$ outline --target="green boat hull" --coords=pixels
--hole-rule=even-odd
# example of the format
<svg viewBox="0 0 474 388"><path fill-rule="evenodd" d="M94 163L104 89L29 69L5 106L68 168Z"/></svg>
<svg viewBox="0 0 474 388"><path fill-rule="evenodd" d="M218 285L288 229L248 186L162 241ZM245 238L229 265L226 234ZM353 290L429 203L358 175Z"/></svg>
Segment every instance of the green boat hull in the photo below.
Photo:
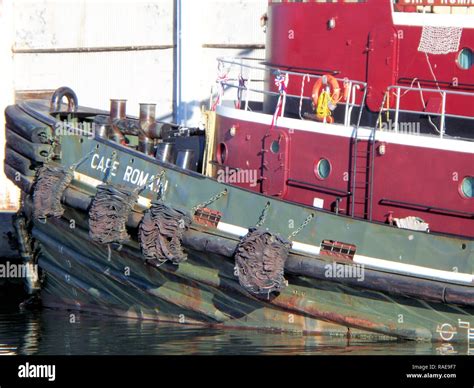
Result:
<svg viewBox="0 0 474 388"><path fill-rule="evenodd" d="M69 167L88 155L88 159L77 168L75 178L62 196L66 211L60 220L51 218L44 223L33 220L31 232L40 245L38 263L45 274L41 295L45 306L75 308L107 314L192 324L290 331L334 335L354 335L427 341L468 342L473 319L474 304L472 284L445 281L367 266L365 270L372 283L368 285L354 280L327 277L324 272L325 265L337 262L347 267L355 264L310 251L324 240L345 242L356 246L359 258L374 258L373 262L397 264L406 269L424 269L435 276L453 273L469 275L473 273L474 241L462 238L411 231L345 217L261 195L221 183L214 179L159 162L136 151L104 139L81 136L62 136L60 165ZM220 221L227 229L193 224L182 240L189 258L178 265L167 263L157 268L146 265L137 240L137 227L146 209L146 201L157 197L157 188L149 185L141 194L141 199L128 218L128 230L132 238L118 250L92 241L88 232L89 207L98 183L103 182L108 172L107 164L115 166L108 182L138 188L151 177L164 171L165 184L162 199L168 206L192 213L196 206L226 190L226 194L211 202L208 207L223 214ZM265 212L265 228L277 234L293 237L293 246L285 267L285 275L288 285L281 292L262 297L253 296L241 286L235 273L233 252L239 240L238 233L231 232L255 226ZM32 209L31 192L34 179L7 163L5 171L24 192L23 211L31 218ZM22 107L22 112L48 128L56 123L42 103L34 102ZM41 153L30 146L27 154ZM405 288L396 289L403 279Z"/></svg>

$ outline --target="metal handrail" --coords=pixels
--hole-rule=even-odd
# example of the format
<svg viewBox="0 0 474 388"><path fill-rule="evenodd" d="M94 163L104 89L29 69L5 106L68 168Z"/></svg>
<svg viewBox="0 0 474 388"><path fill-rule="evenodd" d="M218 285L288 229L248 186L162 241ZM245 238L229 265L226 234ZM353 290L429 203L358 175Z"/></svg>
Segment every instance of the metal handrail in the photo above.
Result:
<svg viewBox="0 0 474 388"><path fill-rule="evenodd" d="M399 117L399 113L412 113L433 116L441 117L439 130L440 134L440 137L443 138L445 134L445 127L446 117L474 120L474 117L452 114L446 112L446 104L447 96L452 95L457 95L461 96L474 97L474 92L451 91L451 90L408 86L392 85L387 88L387 92L389 95L391 90L396 90L395 97L396 95L396 103L395 108L388 107L384 107L386 100L384 96L384 103L381 111L395 112L395 117L394 121L395 131L398 132ZM439 93L441 96L441 113L433 112L409 110L404 110L400 109L401 90L409 92L430 93Z"/></svg>
<svg viewBox="0 0 474 388"><path fill-rule="evenodd" d="M276 69L280 70L283 69L287 69L287 71L292 71L289 69L293 69L299 71L300 73L318 75L330 74L334 76L341 73L339 72L341 71L325 69L310 68L306 68L295 66L277 64L264 61L259 62L270 69Z"/></svg>
<svg viewBox="0 0 474 388"><path fill-rule="evenodd" d="M349 97L345 102L345 110L344 125L349 126L350 124L353 108L359 106L360 109L356 125L360 125L361 118L367 95L367 83L362 81L352 80L345 78L334 78L340 82L345 82L349 83L350 93ZM265 62L259 62L264 66L257 66L254 64L248 64L244 62L249 60L249 58L243 58L233 59L220 57L216 60L221 63L243 68L265 72L270 72L279 71L283 74L292 75L302 77L308 77L316 80L321 78L325 75L311 74L302 72L283 70ZM229 88L234 88L238 90L243 90L247 92L260 93L264 95L280 96L278 92L267 90L251 88L247 86L243 86L228 82L236 79L227 79L226 82L222 82L222 86ZM313 100L309 97L291 94L285 94L285 97L296 98L306 101L311 101ZM357 91L362 94L362 99L360 105L355 103ZM284 117L285 112L283 108L281 112L281 117ZM248 108L248 104L246 100L246 109ZM285 100L282 105L285 106ZM251 82L255 82L258 80L254 80Z"/></svg>
<svg viewBox="0 0 474 388"><path fill-rule="evenodd" d="M387 89L399 89L408 90L419 91L428 92L439 93L444 92L447 94L452 94L469 96L474 97L474 92L469 92L455 91L443 89L431 88L424 88L396 85L392 85Z"/></svg>
<svg viewBox="0 0 474 388"><path fill-rule="evenodd" d="M416 81L420 83L420 85L423 84L429 84L438 86L440 85L449 87L453 85L453 81L434 80L430 79L424 79L415 77L415 78L406 77L402 77L398 79L398 84L412 85L412 83ZM458 81L457 86L458 87L466 89L474 89L474 84L459 82Z"/></svg>
<svg viewBox="0 0 474 388"><path fill-rule="evenodd" d="M394 200L386 198L379 199L379 204L389 206L394 206L398 207L414 209L419 211L430 212L444 213L448 213L462 217L474 218L474 212L469 212L453 209L439 207L423 204Z"/></svg>
<svg viewBox="0 0 474 388"><path fill-rule="evenodd" d="M400 113L409 113L441 117L440 130L440 137L443 138L445 134L445 126L446 118L456 118L470 120L474 120L474 117L455 114L446 112L446 107L447 97L454 95L474 97L474 92L455 91L451 90L432 88L396 85L392 85L387 88L388 93L395 89L396 101L396 108L382 106L381 111L395 112L395 119L394 121L395 131L398 132ZM441 113L433 112L400 109L401 91L413 92L438 93L442 96L441 107ZM360 106L359 114L356 125L359 127L367 95L367 82L334 77L340 82L350 82L350 96L345 103L345 111L344 126L350 126L353 107ZM219 57L218 62L243 68L266 72L279 71L283 74L293 75L317 80L323 77L323 75L317 74L310 74L299 71L282 70L274 65L263 62L259 62L260 66L244 63L254 58L229 58ZM264 95L268 95L279 96L278 92L267 90L263 90L236 85L228 82L222 84L228 87L255 93L260 93ZM292 94L287 94L286 97L297 98L307 101L311 101L310 97ZM355 104L356 98L352 95L358 91L364 94L362 96L361 104ZM284 111L283 109L280 116L284 116ZM252 82L262 81L260 80L254 80Z"/></svg>
<svg viewBox="0 0 474 388"><path fill-rule="evenodd" d="M352 193L351 192L329 187L308 182L290 178L288 179L287 180L287 184L292 186L301 187L306 187L315 190L315 191L324 192L331 195L342 197L348 197L352 195Z"/></svg>
<svg viewBox="0 0 474 388"><path fill-rule="evenodd" d="M243 63L243 61L237 61L233 59L228 59L221 57L217 58L218 63L219 62L251 69L256 70L267 71L271 71L278 70L282 72L280 73L298 76L309 76L310 78L319 79L325 75L310 74L303 72L284 70L272 64L265 64L265 62L260 62L260 64L263 64L263 67L256 67L258 66ZM367 83L362 81L353 80L346 78L339 78L335 77L338 81L342 82L347 81L352 82L353 85L359 85L365 88L367 85ZM250 58L245 58L245 60L250 60ZM332 70L328 70L328 72L333 72ZM284 64L280 66L285 67Z"/></svg>

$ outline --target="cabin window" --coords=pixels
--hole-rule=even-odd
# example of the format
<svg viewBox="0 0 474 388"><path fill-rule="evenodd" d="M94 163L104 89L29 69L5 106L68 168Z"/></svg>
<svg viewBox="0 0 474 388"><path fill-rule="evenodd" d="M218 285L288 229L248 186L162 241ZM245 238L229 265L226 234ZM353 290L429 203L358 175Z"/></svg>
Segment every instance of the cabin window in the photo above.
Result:
<svg viewBox="0 0 474 388"><path fill-rule="evenodd" d="M459 53L457 60L458 66L462 69L467 70L471 68L473 64L473 53L471 49L467 48L463 48Z"/></svg>
<svg viewBox="0 0 474 388"><path fill-rule="evenodd" d="M469 198L474 198L474 177L465 177L462 182L461 185L461 191L464 197Z"/></svg>
<svg viewBox="0 0 474 388"><path fill-rule="evenodd" d="M319 179L324 179L328 178L331 172L331 165L328 159L322 158L316 163L314 171L316 175Z"/></svg>
<svg viewBox="0 0 474 388"><path fill-rule="evenodd" d="M279 152L280 148L280 145L278 140L274 140L271 144L271 148L270 146L271 152L275 154Z"/></svg>
<svg viewBox="0 0 474 388"><path fill-rule="evenodd" d="M227 158L227 147L225 143L220 143L217 150L217 155L218 163L223 164L224 164Z"/></svg>

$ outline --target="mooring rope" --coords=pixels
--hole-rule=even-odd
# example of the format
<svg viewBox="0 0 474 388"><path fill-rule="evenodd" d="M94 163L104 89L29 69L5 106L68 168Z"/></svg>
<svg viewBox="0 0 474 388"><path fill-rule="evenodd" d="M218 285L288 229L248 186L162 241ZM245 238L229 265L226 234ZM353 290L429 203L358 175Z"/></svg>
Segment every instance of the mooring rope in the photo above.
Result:
<svg viewBox="0 0 474 388"><path fill-rule="evenodd" d="M139 226L138 237L142 253L146 261L155 266L160 266L169 260L174 264L178 264L187 259L187 254L185 253L181 243L184 233L188 228L192 222L190 217L182 211L177 209L172 208L159 201L154 201L151 206L145 213L143 218Z"/></svg>
<svg viewBox="0 0 474 388"><path fill-rule="evenodd" d="M33 217L40 222L45 223L48 216L52 216L58 218L62 216L65 210L61 203L62 196L74 177L74 172L79 165L89 158L93 151L91 151L67 169L60 165L54 166L48 162L38 169L35 180L35 186L33 194Z"/></svg>
<svg viewBox="0 0 474 388"><path fill-rule="evenodd" d="M242 238L237 247L235 255L235 269L241 286L250 293L256 296L266 295L269 299L270 293L281 291L287 284L284 275L284 267L291 247L291 243L280 236L269 231L259 228L250 228L247 234Z"/></svg>

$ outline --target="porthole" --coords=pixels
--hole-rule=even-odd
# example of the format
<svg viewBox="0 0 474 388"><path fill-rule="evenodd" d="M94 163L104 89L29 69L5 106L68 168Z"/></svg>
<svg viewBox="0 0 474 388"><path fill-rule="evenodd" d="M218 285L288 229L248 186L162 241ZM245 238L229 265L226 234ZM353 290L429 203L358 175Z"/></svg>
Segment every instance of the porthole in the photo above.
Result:
<svg viewBox="0 0 474 388"><path fill-rule="evenodd" d="M217 150L217 155L218 163L220 164L224 164L227 158L227 147L225 143L220 143Z"/></svg>
<svg viewBox="0 0 474 388"><path fill-rule="evenodd" d="M460 68L464 70L468 70L472 67L473 63L473 51L469 48L463 48L459 53L457 59L457 63Z"/></svg>
<svg viewBox="0 0 474 388"><path fill-rule="evenodd" d="M328 178L331 172L331 165L328 159L322 158L315 165L314 171L316 175L319 179L324 179Z"/></svg>
<svg viewBox="0 0 474 388"><path fill-rule="evenodd" d="M474 177L468 176L470 177L465 177L461 183L460 191L465 198L474 198Z"/></svg>
<svg viewBox="0 0 474 388"><path fill-rule="evenodd" d="M279 141L275 140L271 143L271 148L270 146L271 152L275 154L279 152L280 148L280 146Z"/></svg>

